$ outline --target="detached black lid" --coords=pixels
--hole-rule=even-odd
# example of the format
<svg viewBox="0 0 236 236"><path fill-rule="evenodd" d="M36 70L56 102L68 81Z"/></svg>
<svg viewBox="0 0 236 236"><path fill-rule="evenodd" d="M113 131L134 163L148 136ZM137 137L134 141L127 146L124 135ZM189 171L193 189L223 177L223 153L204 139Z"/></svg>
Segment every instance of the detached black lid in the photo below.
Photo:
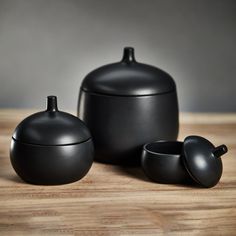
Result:
<svg viewBox="0 0 236 236"><path fill-rule="evenodd" d="M29 144L44 145L59 145L74 144L83 142L91 138L90 132L83 122L78 118L68 113L62 112L58 110L57 105L57 96L47 96L47 110L40 112L34 114L26 118L17 126L13 135L13 139L20 142Z"/></svg>
<svg viewBox="0 0 236 236"><path fill-rule="evenodd" d="M124 50L123 58L120 62L106 65L99 68L89 73L85 78L82 83L81 89L85 91L90 92L102 94L124 96L134 96L151 95L164 93L172 91L176 89L175 83L171 76L165 72L153 66L148 65L136 62L134 54L134 48L130 47L125 47Z"/></svg>
<svg viewBox="0 0 236 236"><path fill-rule="evenodd" d="M183 149L184 153L183 157L185 166L192 178L202 186L207 187L212 187L216 185L219 181L221 177L222 173L222 162L220 157L227 152L227 146L223 145L216 147L209 141L203 137L197 136L189 136L185 138L184 143Z"/></svg>

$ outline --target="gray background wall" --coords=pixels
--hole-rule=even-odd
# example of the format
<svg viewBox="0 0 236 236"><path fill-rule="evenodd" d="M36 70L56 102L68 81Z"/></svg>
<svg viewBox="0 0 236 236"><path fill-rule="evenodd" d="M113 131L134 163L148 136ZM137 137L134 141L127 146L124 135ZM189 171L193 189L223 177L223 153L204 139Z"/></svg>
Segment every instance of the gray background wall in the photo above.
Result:
<svg viewBox="0 0 236 236"><path fill-rule="evenodd" d="M0 0L0 107L19 108L43 108L46 96L52 94L58 95L61 109L76 109L78 93L82 78L91 70L104 64L120 60L123 46L132 46L136 48L136 56L137 60L157 66L167 71L175 78L178 90L180 109L184 111L236 112L236 1L223 0L94 0L13 0Z"/></svg>

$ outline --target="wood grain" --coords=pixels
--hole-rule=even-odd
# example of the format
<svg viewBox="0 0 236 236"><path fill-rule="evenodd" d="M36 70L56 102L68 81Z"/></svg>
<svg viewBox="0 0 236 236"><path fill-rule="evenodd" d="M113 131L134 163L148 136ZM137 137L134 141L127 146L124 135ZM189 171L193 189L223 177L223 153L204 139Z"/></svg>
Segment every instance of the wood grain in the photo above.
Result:
<svg viewBox="0 0 236 236"><path fill-rule="evenodd" d="M174 235L236 235L236 114L181 114L180 140L190 134L202 135L209 139L216 145L224 143L229 147L229 153L223 157L224 171L220 184L211 189L203 189L195 187L156 184L148 181L139 168L124 168L94 163L91 170L85 178L78 182L71 184L59 186L35 186L24 183L17 177L10 164L9 157L9 146L12 133L18 122L33 111L11 110L0 110L0 235L113 235L157 235L161 234Z"/></svg>

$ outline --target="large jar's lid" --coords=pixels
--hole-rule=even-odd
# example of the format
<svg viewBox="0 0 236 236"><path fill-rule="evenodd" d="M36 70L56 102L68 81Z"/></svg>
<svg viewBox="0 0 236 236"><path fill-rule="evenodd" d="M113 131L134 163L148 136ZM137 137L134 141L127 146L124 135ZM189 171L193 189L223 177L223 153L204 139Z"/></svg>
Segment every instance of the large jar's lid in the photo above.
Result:
<svg viewBox="0 0 236 236"><path fill-rule="evenodd" d="M57 105L57 96L48 96L47 105L47 110L40 112L34 114L26 118L17 126L13 135L13 139L20 142L30 144L51 146L52 145L60 145L75 144L79 143L84 142L91 138L90 132L83 122L78 118L68 113L62 112L58 110Z"/></svg>
<svg viewBox="0 0 236 236"><path fill-rule="evenodd" d="M120 62L106 65L94 70L87 75L83 81L81 89L87 92L97 93L102 94L122 96L133 96L152 95L170 92L176 89L175 83L171 76L165 72L153 66L148 65L136 62L134 54L134 49L130 47L126 47L124 50L123 58Z"/></svg>

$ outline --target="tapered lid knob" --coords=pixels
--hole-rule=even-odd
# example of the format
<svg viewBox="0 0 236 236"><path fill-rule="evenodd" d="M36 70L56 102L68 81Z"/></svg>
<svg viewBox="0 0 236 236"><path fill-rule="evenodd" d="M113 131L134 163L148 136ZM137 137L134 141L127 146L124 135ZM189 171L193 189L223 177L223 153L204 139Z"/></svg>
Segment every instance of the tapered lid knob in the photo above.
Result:
<svg viewBox="0 0 236 236"><path fill-rule="evenodd" d="M215 157L220 157L226 153L227 153L228 150L226 145L221 145L219 146L214 149L213 148L213 153Z"/></svg>
<svg viewBox="0 0 236 236"><path fill-rule="evenodd" d="M132 47L125 47L123 52L123 56L122 61L123 62L127 63L136 62L134 52L134 48Z"/></svg>
<svg viewBox="0 0 236 236"><path fill-rule="evenodd" d="M58 111L57 104L57 97L55 96L48 96L47 99L47 111Z"/></svg>

